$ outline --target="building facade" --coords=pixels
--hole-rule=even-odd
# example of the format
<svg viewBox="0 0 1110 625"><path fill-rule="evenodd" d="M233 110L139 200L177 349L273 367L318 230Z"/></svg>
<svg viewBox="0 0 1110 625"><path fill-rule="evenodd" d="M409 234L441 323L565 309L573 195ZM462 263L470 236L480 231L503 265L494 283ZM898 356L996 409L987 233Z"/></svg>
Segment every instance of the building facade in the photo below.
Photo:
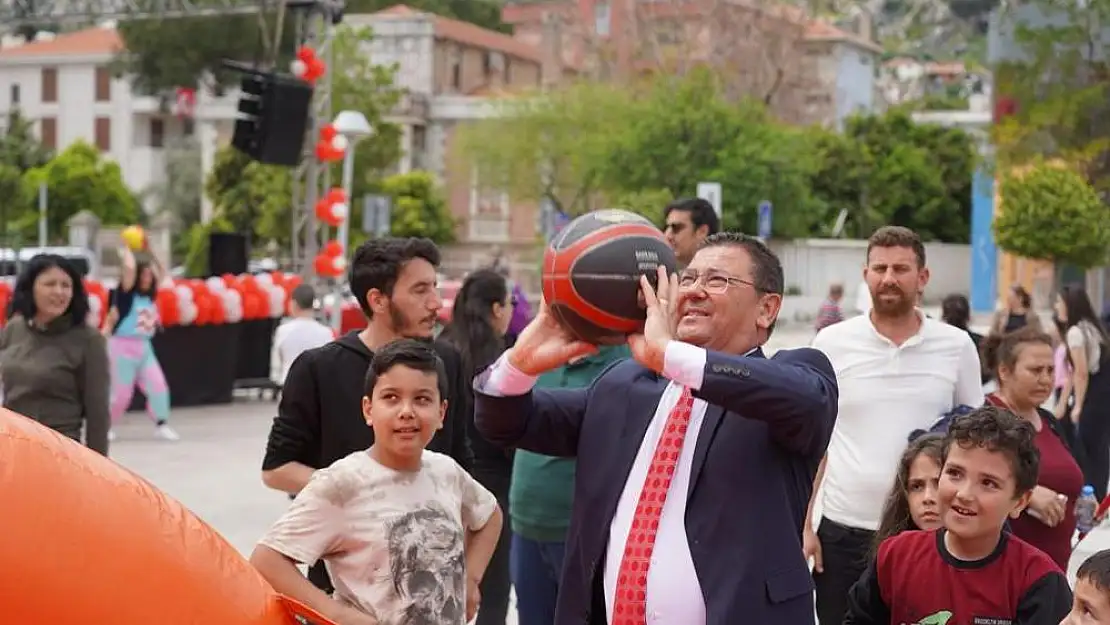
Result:
<svg viewBox="0 0 1110 625"><path fill-rule="evenodd" d="M80 140L96 146L106 157L120 164L124 180L133 191L142 195L164 179L166 145L175 137L192 134L194 127L190 120L178 117L173 112L176 102L171 98L136 93L128 80L113 76L109 66L122 47L122 41L113 27L88 29L25 43L16 42L0 50L0 116L16 110L32 121L41 141L52 150L59 151ZM153 209L148 200L146 209Z"/></svg>

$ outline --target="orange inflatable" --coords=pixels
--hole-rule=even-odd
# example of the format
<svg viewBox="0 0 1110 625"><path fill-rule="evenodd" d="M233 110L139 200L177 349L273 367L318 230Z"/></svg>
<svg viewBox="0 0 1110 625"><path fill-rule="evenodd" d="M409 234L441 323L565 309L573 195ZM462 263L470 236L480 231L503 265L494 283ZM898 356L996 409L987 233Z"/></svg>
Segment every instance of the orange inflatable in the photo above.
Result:
<svg viewBox="0 0 1110 625"><path fill-rule="evenodd" d="M179 503L130 471L33 421L0 408L0 563L0 619L3 623L137 625L296 625L298 615L317 625L335 624L279 594L219 534Z"/></svg>

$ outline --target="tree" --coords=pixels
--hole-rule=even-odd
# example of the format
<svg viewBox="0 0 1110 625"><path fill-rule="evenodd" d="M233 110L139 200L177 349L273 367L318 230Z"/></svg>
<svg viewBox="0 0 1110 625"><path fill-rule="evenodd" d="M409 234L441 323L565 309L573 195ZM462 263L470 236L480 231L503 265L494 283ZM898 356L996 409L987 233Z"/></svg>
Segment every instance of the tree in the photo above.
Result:
<svg viewBox="0 0 1110 625"><path fill-rule="evenodd" d="M213 204L216 214L228 222L234 232L250 233L250 239L255 243L273 240L281 244L289 244L292 228L291 169L283 167L263 164L255 161L232 147L228 146L217 151L214 164L205 183L205 193Z"/></svg>
<svg viewBox="0 0 1110 625"><path fill-rule="evenodd" d="M50 151L37 138L33 129L33 122L22 115L18 108L12 108L8 114L4 131L0 138L0 163L17 168L21 174L30 169L44 165L50 159Z"/></svg>
<svg viewBox="0 0 1110 625"><path fill-rule="evenodd" d="M842 209L849 210L846 233L863 239L880 225L891 223L912 228L925 239L965 243L970 238L971 184L977 157L973 138L960 129L915 123L906 110L894 109L882 115L859 116L848 119L842 136L815 130L812 135L814 153L821 157L811 181L813 194L825 207L823 212L829 224Z"/></svg>
<svg viewBox="0 0 1110 625"><path fill-rule="evenodd" d="M1011 113L993 127L992 135L1000 167L1008 168L1036 162L1041 158L1058 159L1078 165L1099 192L1110 191L1110 71L1103 53L1103 33L1110 16L1110 0L1092 0L1081 3L1062 3L1049 0L1037 0L1006 13L1014 34L1013 52L994 69L996 99L1004 112Z"/></svg>
<svg viewBox="0 0 1110 625"><path fill-rule="evenodd" d="M206 87L216 89L235 85L239 77L222 67L222 60L260 61L263 66L273 65L283 71L292 58L295 45L295 16L286 8L281 37L274 42L278 19L276 11L269 10L250 15L187 17L162 20L144 20L124 21L118 28L127 50L117 58L117 72L131 76L138 89L152 93L195 85L204 78L210 79ZM506 32L506 27L500 22L500 4L467 0L413 0L405 3L412 8L471 22L483 27ZM372 13L397 4L394 0L354 0L345 7L346 14Z"/></svg>
<svg viewBox="0 0 1110 625"><path fill-rule="evenodd" d="M193 87L207 78L206 89L217 90L237 85L240 76L222 67L224 59L243 61L273 61L280 67L286 67L293 54L295 20L287 11L279 49L275 50L273 42L277 19L273 10L249 15L230 15L123 21L117 26L125 48L116 59L115 68L119 74L129 76L138 91L154 94L180 87Z"/></svg>
<svg viewBox="0 0 1110 625"><path fill-rule="evenodd" d="M565 213L576 215L592 210L601 185L602 170L609 151L612 133L626 120L625 109L632 104L628 91L613 86L582 82L542 95L527 93L511 97L500 103L491 118L459 127L452 154L453 168L460 171L475 171L482 187L503 190L516 200L536 202L548 200Z"/></svg>
<svg viewBox="0 0 1110 625"><path fill-rule="evenodd" d="M401 237L426 237L437 243L448 243L453 241L455 236L455 223L432 175L426 172L418 171L395 175L385 178L381 183L382 192L392 198L391 235Z"/></svg>
<svg viewBox="0 0 1110 625"><path fill-rule="evenodd" d="M374 135L361 141L355 147L355 170L358 174L354 182L352 195L357 198L371 192L382 171L396 163L401 154L401 131L399 126L384 119L397 105L401 97L401 91L393 85L397 66L374 65L367 49L374 35L369 28L338 28L332 41L335 68L342 68L332 75L332 107L333 111L358 110L364 114L374 131ZM337 180L341 179L341 164L336 164L332 176Z"/></svg>
<svg viewBox="0 0 1110 625"><path fill-rule="evenodd" d="M1101 201L1096 192L1080 173L1061 164L1039 163L1024 171L1009 173L1004 177L1001 189L1002 205L993 225L996 242L1003 249L1021 257L1065 262L1085 269L1102 265L1110 255L1110 210Z"/></svg>
<svg viewBox="0 0 1110 625"><path fill-rule="evenodd" d="M786 237L809 236L818 217L808 186L812 164L804 134L773 119L764 104L750 99L736 104L729 100L722 81L710 71L695 70L680 78L659 76L621 108L622 121L609 129L610 144L602 157L604 189L628 191L656 188L666 189L673 197L692 196L699 182L714 181L721 183L723 227L754 232L757 226L757 204L768 199L776 208L774 233Z"/></svg>
<svg viewBox="0 0 1110 625"><path fill-rule="evenodd" d="M47 191L47 213L48 235L52 240L64 236L68 220L81 210L90 210L106 225L119 225L135 223L139 215L139 203L123 180L119 164L102 158L98 149L85 142L79 141L72 144L44 165L30 170L24 176L24 193L27 198L37 198L40 185L45 184ZM29 237L37 230L38 210L27 210L18 218L17 225Z"/></svg>

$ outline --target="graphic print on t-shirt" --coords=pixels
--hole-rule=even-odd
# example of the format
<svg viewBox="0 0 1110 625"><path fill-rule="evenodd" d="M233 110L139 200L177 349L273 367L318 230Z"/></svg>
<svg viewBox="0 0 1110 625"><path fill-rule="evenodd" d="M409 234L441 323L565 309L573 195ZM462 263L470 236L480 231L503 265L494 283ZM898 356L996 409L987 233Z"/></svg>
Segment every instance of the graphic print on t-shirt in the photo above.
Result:
<svg viewBox="0 0 1110 625"><path fill-rule="evenodd" d="M466 609L464 576L465 570L463 537L460 524L440 508L429 506L403 515L389 525L387 538L390 566L395 593L408 603L403 616L398 622L402 625L433 625L465 622Z"/></svg>
<svg viewBox="0 0 1110 625"><path fill-rule="evenodd" d="M923 618L912 624L906 624L909 625L947 625L953 616L952 612L944 610L945 611L939 611L933 614Z"/></svg>
<svg viewBox="0 0 1110 625"><path fill-rule="evenodd" d="M157 328L157 314L153 307L145 307L138 311L135 330L137 334L154 336Z"/></svg>

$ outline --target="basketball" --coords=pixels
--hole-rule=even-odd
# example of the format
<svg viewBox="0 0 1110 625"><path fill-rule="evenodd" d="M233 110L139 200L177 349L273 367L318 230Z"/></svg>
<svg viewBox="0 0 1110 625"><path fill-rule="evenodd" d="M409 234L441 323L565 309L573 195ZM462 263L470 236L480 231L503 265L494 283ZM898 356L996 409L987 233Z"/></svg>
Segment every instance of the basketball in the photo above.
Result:
<svg viewBox="0 0 1110 625"><path fill-rule="evenodd" d="M675 255L656 226L644 217L623 210L607 209L582 215L569 223L554 237L544 256L542 276L542 291L550 313L578 339L596 345L624 344L626 335L640 330L646 316L640 295L640 277L646 275L654 286L658 280L657 269L661 264L671 273L677 268Z"/></svg>

